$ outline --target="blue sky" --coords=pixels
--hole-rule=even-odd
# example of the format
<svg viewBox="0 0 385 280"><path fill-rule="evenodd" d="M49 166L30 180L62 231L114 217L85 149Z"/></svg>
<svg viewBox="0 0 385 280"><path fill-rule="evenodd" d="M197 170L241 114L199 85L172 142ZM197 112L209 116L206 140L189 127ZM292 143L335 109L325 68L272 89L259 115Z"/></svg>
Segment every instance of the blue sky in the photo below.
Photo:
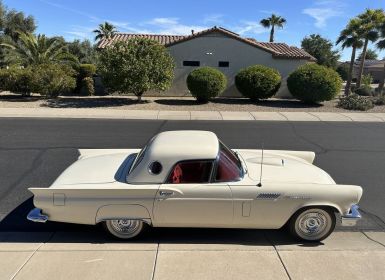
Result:
<svg viewBox="0 0 385 280"><path fill-rule="evenodd" d="M268 41L268 30L259 26L259 21L274 12L287 18L287 24L283 30L278 30L276 34L276 41L298 46L304 36L314 33L318 33L334 42L340 31L346 24L348 19L360 13L366 8L385 8L385 0L272 0L268 1L248 0L224 0L220 1L196 0L144 0L140 1L108 0L94 0L90 1L76 0L3 0L4 4L10 8L14 8L34 16L38 25L37 33L44 33L48 35L62 35L68 40L87 38L93 40L92 30L96 28L99 23L106 21L113 23L121 32L138 33L189 34L192 28L197 31L211 27L215 25L224 27L247 37L253 37L260 41ZM349 60L350 50L344 50L342 60ZM380 52L380 58L385 57L385 51Z"/></svg>

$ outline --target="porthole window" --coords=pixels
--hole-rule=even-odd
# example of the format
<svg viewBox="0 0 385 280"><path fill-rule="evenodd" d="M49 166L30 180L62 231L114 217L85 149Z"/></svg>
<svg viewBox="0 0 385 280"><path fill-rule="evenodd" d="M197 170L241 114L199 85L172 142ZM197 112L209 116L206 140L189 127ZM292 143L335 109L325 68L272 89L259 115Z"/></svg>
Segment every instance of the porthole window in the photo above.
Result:
<svg viewBox="0 0 385 280"><path fill-rule="evenodd" d="M155 175L157 175L161 173L162 171L162 166L160 162L156 161L155 161L151 163L150 162L149 168L148 170L150 174Z"/></svg>

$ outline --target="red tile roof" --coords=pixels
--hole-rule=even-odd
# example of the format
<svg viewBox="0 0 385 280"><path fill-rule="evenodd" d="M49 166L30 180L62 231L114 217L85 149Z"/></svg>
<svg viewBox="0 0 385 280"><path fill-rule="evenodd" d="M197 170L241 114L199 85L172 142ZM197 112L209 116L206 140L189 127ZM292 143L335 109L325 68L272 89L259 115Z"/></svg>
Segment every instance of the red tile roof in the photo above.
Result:
<svg viewBox="0 0 385 280"><path fill-rule="evenodd" d="M114 35L111 39L104 39L99 42L98 48L104 48L109 46L113 44L118 41L126 41L133 38L146 38L154 40L166 46L166 47L190 40L197 37L214 32L222 33L230 37L245 43L264 50L272 54L276 58L303 59L311 60L312 61L316 61L316 59L308 53L302 49L293 46L289 46L284 43L279 43L261 42L257 41L253 38L243 38L238 34L224 28L220 27L214 27L209 29L189 35L184 36L182 35L166 35L144 34L136 34L118 33Z"/></svg>
<svg viewBox="0 0 385 280"><path fill-rule="evenodd" d="M163 45L167 45L174 42L186 37L187 36L181 35L168 35L146 34L137 34L121 33L117 33L110 39L102 39L98 45L98 48L104 48L112 45L116 42L121 41L126 41L130 39L137 38L145 38L157 41L158 42Z"/></svg>

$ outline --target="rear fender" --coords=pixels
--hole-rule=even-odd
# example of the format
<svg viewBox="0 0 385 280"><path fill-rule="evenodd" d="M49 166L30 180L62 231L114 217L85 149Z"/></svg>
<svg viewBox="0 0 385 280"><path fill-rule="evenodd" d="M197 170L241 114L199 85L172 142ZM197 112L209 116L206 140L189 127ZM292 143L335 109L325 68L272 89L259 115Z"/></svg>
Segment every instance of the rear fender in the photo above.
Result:
<svg viewBox="0 0 385 280"><path fill-rule="evenodd" d="M147 209L147 208L141 205L127 205L121 204L119 205L105 205L100 207L97 211L95 219L95 223L99 223L103 221L109 220L124 219L132 219L141 220L145 222L151 226L151 218Z"/></svg>

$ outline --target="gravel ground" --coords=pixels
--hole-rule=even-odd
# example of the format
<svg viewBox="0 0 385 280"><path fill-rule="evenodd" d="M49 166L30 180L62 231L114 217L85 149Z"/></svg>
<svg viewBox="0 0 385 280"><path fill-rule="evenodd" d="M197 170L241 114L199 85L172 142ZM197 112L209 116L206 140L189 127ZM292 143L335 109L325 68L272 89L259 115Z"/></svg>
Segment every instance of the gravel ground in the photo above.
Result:
<svg viewBox="0 0 385 280"><path fill-rule="evenodd" d="M0 108L84 108L107 109L134 110L157 110L180 111L241 111L290 112L302 111L311 112L348 112L348 110L335 107L339 99L331 101L325 102L321 105L308 105L295 100L285 99L271 99L255 103L243 98L218 98L206 104L197 104L194 98L186 97L144 97L142 103L137 103L135 98L130 96L83 97L60 97L56 99L42 99L37 94L30 97L22 97L18 95L2 92L0 95ZM365 112L385 112L385 106L377 106Z"/></svg>

